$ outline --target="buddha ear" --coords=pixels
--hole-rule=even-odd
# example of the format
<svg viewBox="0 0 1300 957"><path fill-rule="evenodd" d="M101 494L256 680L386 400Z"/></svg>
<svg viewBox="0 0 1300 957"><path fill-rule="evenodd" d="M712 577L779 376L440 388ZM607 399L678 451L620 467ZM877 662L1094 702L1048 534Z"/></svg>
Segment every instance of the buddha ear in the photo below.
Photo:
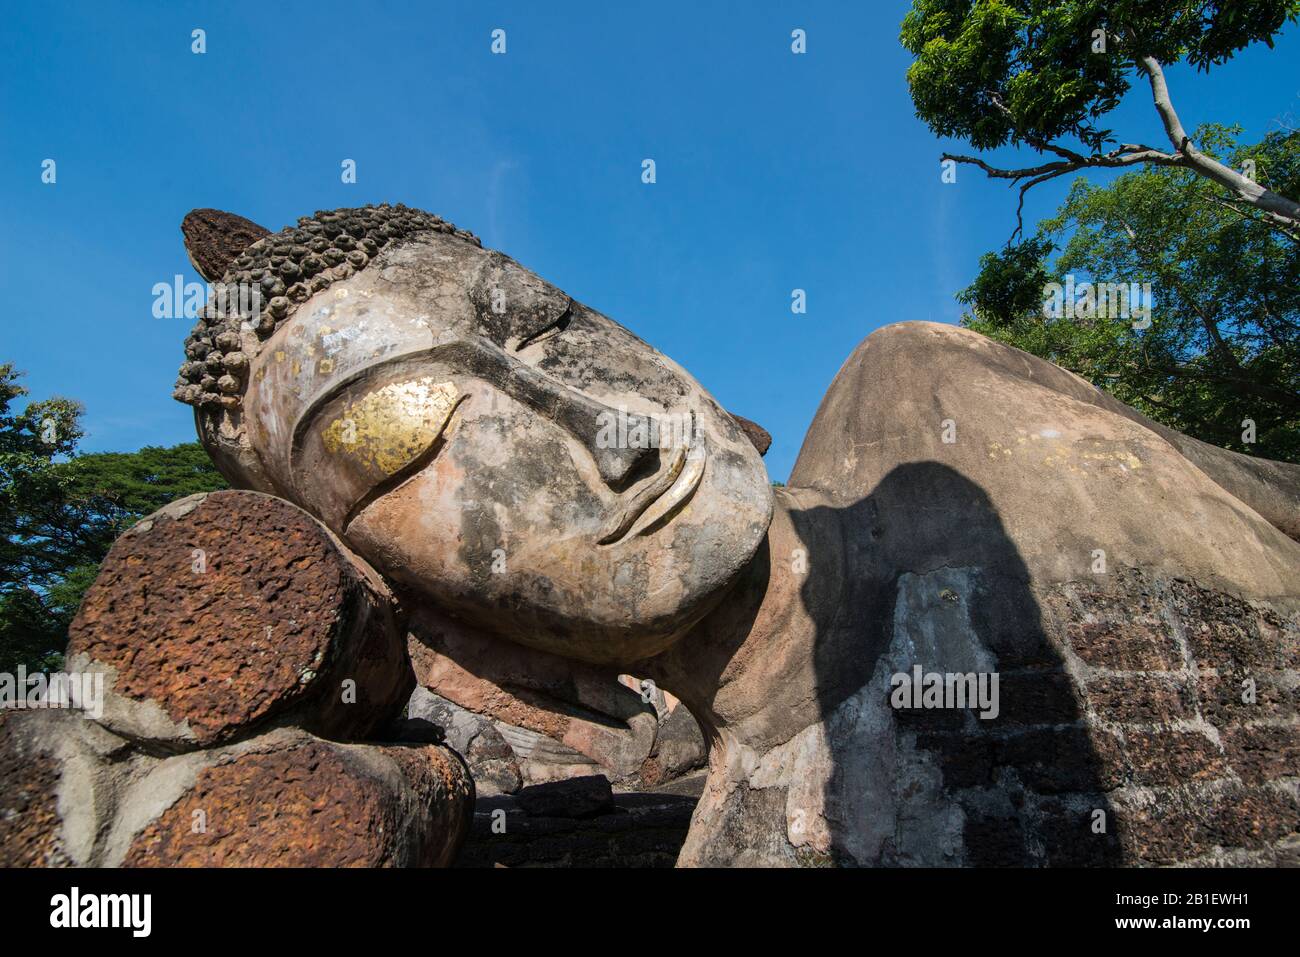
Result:
<svg viewBox="0 0 1300 957"><path fill-rule="evenodd" d="M269 230L238 215L214 209L194 209L184 217L181 227L190 263L207 282L218 282L234 261L249 245L270 234Z"/></svg>
<svg viewBox="0 0 1300 957"><path fill-rule="evenodd" d="M770 433L756 423L741 416L729 413L757 450L762 457L770 447L772 439Z"/></svg>

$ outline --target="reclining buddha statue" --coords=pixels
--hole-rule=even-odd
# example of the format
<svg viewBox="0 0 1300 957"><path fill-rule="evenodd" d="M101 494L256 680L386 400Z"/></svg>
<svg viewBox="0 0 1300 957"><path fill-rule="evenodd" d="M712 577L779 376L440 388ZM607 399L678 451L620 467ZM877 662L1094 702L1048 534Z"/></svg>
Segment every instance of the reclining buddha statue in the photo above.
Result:
<svg viewBox="0 0 1300 957"><path fill-rule="evenodd" d="M204 264L207 279L254 285L264 296L257 314L208 310L190 337L177 398L194 406L200 438L231 484L281 497L311 513L384 577L409 612L410 653L422 683L506 660L503 696L529 672L641 674L685 701L710 742L709 776L679 863L686 865L897 865L1278 862L1300 854L1294 671L1300 662L1300 468L1216 449L1162 427L1055 365L953 326L908 321L877 330L851 354L824 397L786 486L774 489L746 429L682 368L618 324L437 217L396 205L323 212L245 246L238 235ZM572 681L569 714L583 715L583 681ZM566 710L553 695L519 705Z"/></svg>
<svg viewBox="0 0 1300 957"><path fill-rule="evenodd" d="M403 206L322 211L272 235L229 215L186 220L192 259L208 281L249 285L261 294L255 310L206 309L188 340L176 398L194 407L199 437L231 485L284 499L305 510L381 576L403 607L416 679L436 689L491 676L481 707L549 713L599 735L607 724L587 675L635 674L678 696L698 719L709 744L709 774L679 865L1037 865L1297 862L1300 858L1300 733L1294 692L1300 651L1300 468L1218 449L1162 427L1056 365L952 325L905 321L876 330L849 356L825 394L785 487L773 487L749 430L676 363L609 318L438 217ZM529 673L550 675L547 694L528 694Z"/></svg>

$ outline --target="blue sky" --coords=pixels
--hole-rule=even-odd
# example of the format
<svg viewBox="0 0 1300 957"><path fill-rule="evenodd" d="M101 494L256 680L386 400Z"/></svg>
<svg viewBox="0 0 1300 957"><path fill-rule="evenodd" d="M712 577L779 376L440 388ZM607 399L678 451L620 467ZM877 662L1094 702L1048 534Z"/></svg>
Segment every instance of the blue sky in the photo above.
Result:
<svg viewBox="0 0 1300 957"><path fill-rule="evenodd" d="M896 40L907 2L771 3L282 3L7 3L0 45L0 168L5 228L0 231L0 358L25 370L34 398L65 393L86 403L87 450L126 450L193 439L191 410L169 399L189 321L153 318L151 287L178 274L197 282L182 245L178 223L195 206L227 208L274 230L318 209L399 200L441 214L627 326L685 366L728 408L762 423L775 437L767 462L773 478L785 479L825 388L853 346L879 326L904 319L958 320L953 294L972 280L980 254L1004 243L1014 226L1014 193L966 168L950 186L939 182L941 144L914 116L904 79L909 57ZM1185 123L1234 122L1256 138L1300 111L1300 31L1292 26L1272 50L1253 48L1211 75L1171 69L1170 89ZM1137 86L1112 123L1128 139L1164 142L1144 89ZM1026 205L1026 224L1052 212L1068 185L1063 181L1035 190ZM807 315L790 312L791 289L807 290ZM806 29L808 53L791 54L790 32ZM490 32L507 30L506 55L490 53ZM41 162L56 159L57 185L41 184ZM657 183L641 183L642 159L656 160ZM194 28L206 29L207 53L190 52ZM357 184L341 183L340 163L357 162Z"/></svg>

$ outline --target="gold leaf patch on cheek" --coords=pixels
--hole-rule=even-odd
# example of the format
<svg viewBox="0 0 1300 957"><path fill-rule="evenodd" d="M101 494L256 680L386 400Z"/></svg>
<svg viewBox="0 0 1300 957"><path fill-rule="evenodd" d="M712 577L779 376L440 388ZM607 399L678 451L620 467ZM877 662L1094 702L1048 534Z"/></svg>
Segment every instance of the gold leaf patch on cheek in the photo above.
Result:
<svg viewBox="0 0 1300 957"><path fill-rule="evenodd" d="M323 444L327 452L348 457L367 470L386 476L394 475L429 449L445 428L461 395L452 382L435 383L430 376L390 384L367 394L358 401L348 403L340 415L328 423L322 435Z"/></svg>

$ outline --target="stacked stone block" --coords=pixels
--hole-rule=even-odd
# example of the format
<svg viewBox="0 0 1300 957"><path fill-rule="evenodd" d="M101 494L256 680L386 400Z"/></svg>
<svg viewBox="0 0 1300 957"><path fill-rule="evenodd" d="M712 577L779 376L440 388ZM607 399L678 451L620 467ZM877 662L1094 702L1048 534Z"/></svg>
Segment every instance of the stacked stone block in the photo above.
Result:
<svg viewBox="0 0 1300 957"><path fill-rule="evenodd" d="M193 496L165 507L124 534L109 553L71 628L67 672L103 677L98 713L45 709L6 713L0 720L0 863L11 865L158 866L425 866L451 863L469 827L474 789L462 759L440 743L368 744L394 723L414 685L396 601L378 576L305 512L273 496L232 491Z"/></svg>

